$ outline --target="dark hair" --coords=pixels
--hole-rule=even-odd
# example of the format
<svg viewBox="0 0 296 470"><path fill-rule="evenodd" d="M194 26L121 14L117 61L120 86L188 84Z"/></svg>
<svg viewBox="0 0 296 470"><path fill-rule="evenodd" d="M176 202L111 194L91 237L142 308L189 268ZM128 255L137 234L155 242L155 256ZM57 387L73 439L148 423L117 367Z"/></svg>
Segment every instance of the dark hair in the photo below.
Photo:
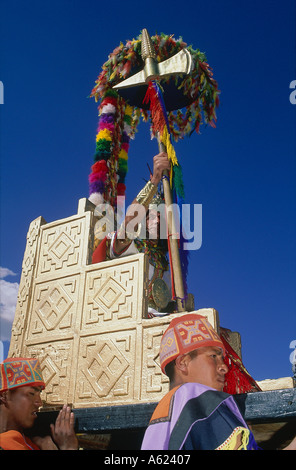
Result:
<svg viewBox="0 0 296 470"><path fill-rule="evenodd" d="M165 369L165 373L168 377L171 383L174 379L175 369L175 360L174 360L172 361L166 365Z"/></svg>
<svg viewBox="0 0 296 470"><path fill-rule="evenodd" d="M175 367L176 361L175 359L169 363L165 366L165 372L166 374L169 378L170 382L173 382L175 377ZM187 353L190 357L192 359L193 359L197 356L198 352L198 349L195 349Z"/></svg>

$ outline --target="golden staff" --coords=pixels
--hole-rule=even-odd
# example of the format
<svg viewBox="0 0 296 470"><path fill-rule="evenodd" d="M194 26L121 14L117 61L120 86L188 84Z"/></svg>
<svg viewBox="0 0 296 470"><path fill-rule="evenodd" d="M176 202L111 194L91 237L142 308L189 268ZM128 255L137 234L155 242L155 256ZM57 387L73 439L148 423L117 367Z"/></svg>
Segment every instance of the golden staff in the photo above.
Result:
<svg viewBox="0 0 296 470"><path fill-rule="evenodd" d="M192 63L192 58L190 52L185 48L167 60L158 63L156 55L152 41L147 29L143 29L142 33L141 48L141 55L144 62L144 68L139 72L113 87L119 91L124 88L135 87L147 84L152 80L159 79L175 75L190 74ZM172 195L167 170L164 174L163 184L165 201L168 217L167 216L168 226L168 243L170 247L173 277L178 311L181 312L185 311L185 297L178 241L174 236L176 232L175 218L172 210L168 210L172 207ZM167 150L165 146L161 141L158 133L157 139L160 152Z"/></svg>

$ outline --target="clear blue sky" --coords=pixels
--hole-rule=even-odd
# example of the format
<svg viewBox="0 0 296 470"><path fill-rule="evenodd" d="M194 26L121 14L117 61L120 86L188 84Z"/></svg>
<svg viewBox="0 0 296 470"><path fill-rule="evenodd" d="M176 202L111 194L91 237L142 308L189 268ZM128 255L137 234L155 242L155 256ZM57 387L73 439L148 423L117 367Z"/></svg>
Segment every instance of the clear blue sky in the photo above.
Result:
<svg viewBox="0 0 296 470"><path fill-rule="evenodd" d="M79 198L88 197L88 177L94 151L97 122L97 104L88 96L107 56L119 43L138 36L144 27L152 34L159 32L181 36L188 45L205 52L221 91L221 102L216 130L202 126L201 135L194 135L176 145L176 151L183 168L187 203L203 205L203 242L200 249L190 254L189 289L194 295L197 308L212 307L218 309L221 325L241 333L244 362L250 373L258 380L292 375L289 344L296 339L296 225L295 220L296 198L295 106L289 100L291 81L296 80L295 59L295 2L270 0L239 2L232 0L140 3L133 1L56 0L44 1L0 0L1 39L0 78L4 85L4 104L0 105L1 135L1 267L10 271L2 270L3 302L2 316L8 316L9 292L15 292L19 281L27 231L31 221L41 215L49 222L75 214ZM143 124L130 148L127 199L128 204L141 187L147 172L147 163L157 151L157 142L150 141L149 128ZM7 320L3 320L1 335L6 340Z"/></svg>

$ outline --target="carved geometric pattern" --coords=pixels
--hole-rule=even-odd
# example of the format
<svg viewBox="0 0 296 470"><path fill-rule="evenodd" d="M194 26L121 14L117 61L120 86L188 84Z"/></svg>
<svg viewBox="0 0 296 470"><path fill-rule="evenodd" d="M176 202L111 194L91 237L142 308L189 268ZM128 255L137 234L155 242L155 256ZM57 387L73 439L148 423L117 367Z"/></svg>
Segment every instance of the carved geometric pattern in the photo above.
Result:
<svg viewBox="0 0 296 470"><path fill-rule="evenodd" d="M46 282L35 285L35 291L33 295L30 323L27 340L34 339L48 338L48 333L51 332L55 335L62 331L64 334L72 330L74 320L77 307L78 292L79 280L79 276L74 276Z"/></svg>
<svg viewBox="0 0 296 470"><path fill-rule="evenodd" d="M161 339L164 332L168 325L167 322L161 321L155 321L156 324L149 323L149 320L145 320L145 327L143 330L143 373L141 379L141 399L146 400L153 401L159 397L159 394L168 391L168 386L169 382L168 377L161 373L159 358L159 351Z"/></svg>
<svg viewBox="0 0 296 470"><path fill-rule="evenodd" d="M73 300L69 297L64 289L60 286L55 286L47 293L48 295L42 299L42 303L37 311L39 317L47 330L51 330L56 328L70 308L73 304ZM37 297L37 300L40 300L40 297Z"/></svg>
<svg viewBox="0 0 296 470"><path fill-rule="evenodd" d="M46 384L46 388L42 393L42 399L48 403L54 403L58 404L63 403L72 403L73 399L71 387L71 375L73 351L73 342L64 340L51 343L45 343L41 345L33 346L29 346L27 349L27 353L29 357L38 357L41 366L42 374Z"/></svg>
<svg viewBox="0 0 296 470"><path fill-rule="evenodd" d="M56 259L56 265L59 261L60 262L66 258L66 253L72 248L73 244L73 240L71 240L67 234L63 232L54 240L53 244L49 247L48 254L52 256L52 257Z"/></svg>
<svg viewBox="0 0 296 470"><path fill-rule="evenodd" d="M105 314L109 315L110 308L112 307L113 311L119 311L119 306L125 303L125 295L126 293L124 289L121 285L120 282L113 278L109 277L103 282L99 288L99 290L95 293L93 301L98 307L102 306ZM106 318L104 315L104 321Z"/></svg>
<svg viewBox="0 0 296 470"><path fill-rule="evenodd" d="M62 224L52 226L51 223L49 228L45 227L42 234L38 275L49 273L67 268L72 268L80 263L81 264L83 231L84 228L83 219L77 219L62 225Z"/></svg>
<svg viewBox="0 0 296 470"><path fill-rule="evenodd" d="M135 338L135 330L130 330L125 332L116 331L98 335L81 338L79 352L78 370L75 403L80 406L88 406L95 401L101 404L110 404L124 400L132 401L133 397Z"/></svg>
<svg viewBox="0 0 296 470"><path fill-rule="evenodd" d="M36 262L38 241L41 227L46 221L41 217L39 217L31 222L27 235L27 242L22 265L22 270L16 308L14 321L13 324L10 344L9 355L14 357L21 356L21 354L23 343L30 304L33 283L34 269Z"/></svg>
<svg viewBox="0 0 296 470"><path fill-rule="evenodd" d="M87 328L95 326L96 324L101 326L104 322L125 321L139 316L138 299L139 284L137 263L130 262L126 265L108 267L104 269L87 273L86 288L87 294L83 310L83 321L82 328Z"/></svg>

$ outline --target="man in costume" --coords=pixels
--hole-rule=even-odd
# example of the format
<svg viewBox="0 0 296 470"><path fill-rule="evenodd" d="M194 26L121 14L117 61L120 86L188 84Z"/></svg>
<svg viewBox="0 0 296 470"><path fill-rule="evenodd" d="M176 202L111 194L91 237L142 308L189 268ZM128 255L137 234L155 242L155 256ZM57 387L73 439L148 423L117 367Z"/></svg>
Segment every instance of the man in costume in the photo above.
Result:
<svg viewBox="0 0 296 470"><path fill-rule="evenodd" d="M74 430L74 415L71 411L70 407L64 406L57 418L55 424L51 424L51 429L52 437L48 436L42 438L38 437L31 439L25 435L26 431L33 427L39 409L42 405L41 392L45 387L38 359L26 358L9 358L0 363L0 446L1 450L78 450L78 442Z"/></svg>
<svg viewBox="0 0 296 470"><path fill-rule="evenodd" d="M164 204L164 200L158 192L158 187L163 175L163 170L170 170L170 164L166 153L162 152L153 157L153 171L149 180L130 205L126 213L124 221L116 232L109 235L110 239L110 244L106 239L107 247L106 257L113 259L139 253L147 253L149 261L149 278L148 291L149 305L148 310L149 316L159 315L161 311L168 310L168 305L171 299L169 266L166 255L167 249L167 240L162 238L160 232L160 213L157 209L160 204ZM98 257L98 253L102 252L102 241L93 255L93 262L102 261ZM141 224L147 229L141 232ZM97 230L101 230L100 224ZM99 234L94 233L99 237Z"/></svg>
<svg viewBox="0 0 296 470"><path fill-rule="evenodd" d="M173 319L163 336L160 347L160 362L162 371L170 377L170 390L158 404L153 414L143 440L142 450L259 450L258 446L251 431L243 418L233 397L223 392L225 377L228 371L223 357L225 353L224 345L219 336L205 318L196 314L188 314ZM293 450L296 446L296 437L286 449Z"/></svg>

